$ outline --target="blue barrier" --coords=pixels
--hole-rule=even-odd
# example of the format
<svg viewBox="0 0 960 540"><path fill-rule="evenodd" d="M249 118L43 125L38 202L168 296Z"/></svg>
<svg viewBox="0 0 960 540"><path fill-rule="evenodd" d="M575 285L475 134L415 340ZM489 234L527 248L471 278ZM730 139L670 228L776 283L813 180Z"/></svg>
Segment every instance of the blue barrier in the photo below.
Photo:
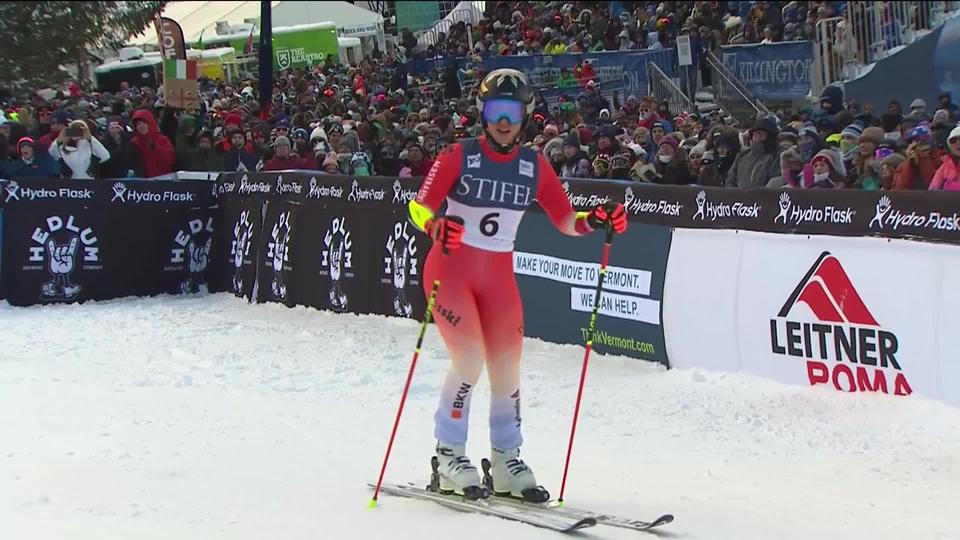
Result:
<svg viewBox="0 0 960 540"><path fill-rule="evenodd" d="M647 93L647 63L654 62L669 78L677 75L677 57L673 48L644 51L612 51L550 55L512 56L490 56L483 61L483 68L488 71L499 68L513 68L526 73L534 84L545 89L544 96L551 104L564 90L557 91L553 86L560 74L561 69L571 69L584 60L588 60L596 73L596 81L600 84L602 94L612 94L613 90L620 90L624 97L632 94L639 97ZM448 56L428 60L418 59L408 61L406 66L409 73L425 74L434 69L443 69L448 63L456 62L459 67L466 69L475 66L472 58ZM572 88L566 91L572 98L579 92L579 88Z"/></svg>
<svg viewBox="0 0 960 540"><path fill-rule="evenodd" d="M744 84L753 95L762 100L804 100L810 91L811 66L813 61L813 47L811 41L799 41L769 44L734 45L721 47L721 60L737 80Z"/></svg>

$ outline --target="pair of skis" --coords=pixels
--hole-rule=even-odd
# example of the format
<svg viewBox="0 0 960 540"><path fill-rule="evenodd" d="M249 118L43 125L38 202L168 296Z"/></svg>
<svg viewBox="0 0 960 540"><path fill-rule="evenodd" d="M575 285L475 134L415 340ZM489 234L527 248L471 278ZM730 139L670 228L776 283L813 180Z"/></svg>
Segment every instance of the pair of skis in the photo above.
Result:
<svg viewBox="0 0 960 540"><path fill-rule="evenodd" d="M470 501L456 495L448 495L407 484L383 484L379 490L392 495L433 502L457 510L494 516L563 533L568 533L594 526L598 524L639 531L647 531L672 522L674 518L671 514L665 514L652 521L644 521L558 505L555 501L544 503L530 503L507 497L492 496L487 499ZM376 488L376 484L370 483L369 488Z"/></svg>
<svg viewBox="0 0 960 540"><path fill-rule="evenodd" d="M440 282L435 278L427 303L426 311L417 342L377 483L368 485L375 491L369 506L375 508L380 491L399 496L435 502L454 509L495 516L560 532L567 533L601 524L640 531L645 531L673 522L672 514L665 514L650 522L625 518L562 506L557 502L533 503L495 496L480 500L467 500L462 497L442 494L433 489L423 489L410 484L383 484L384 476L427 326L430 321ZM588 362L593 342L603 283L605 278L614 231L612 216L617 208L607 206L606 234L592 312L589 322L589 335L587 340L561 485L559 501L563 501L575 432L580 409ZM442 253L448 254L445 246ZM433 466L436 475L436 462Z"/></svg>

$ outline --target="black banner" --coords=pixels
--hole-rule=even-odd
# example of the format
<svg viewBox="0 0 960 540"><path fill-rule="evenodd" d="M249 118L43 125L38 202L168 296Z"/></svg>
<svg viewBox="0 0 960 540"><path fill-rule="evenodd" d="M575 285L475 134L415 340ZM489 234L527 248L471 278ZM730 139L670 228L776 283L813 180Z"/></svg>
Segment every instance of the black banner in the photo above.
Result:
<svg viewBox="0 0 960 540"><path fill-rule="evenodd" d="M301 172L272 172L268 173L232 173L221 175L216 191L221 200L220 213L224 228L214 250L225 272L232 275L211 289L236 291L238 284L243 296L255 295L257 301L311 306L322 309L422 318L425 305L420 277L428 244L426 237L408 223L406 206L415 196L421 180L417 178L368 177L360 178ZM247 248L258 262L255 269L244 260L238 273L236 244L245 233L250 240ZM258 210L263 221L255 221Z"/></svg>
<svg viewBox="0 0 960 540"><path fill-rule="evenodd" d="M924 239L960 243L960 194L951 192L899 191L877 191L793 189L778 190L766 189L748 190L691 186L662 186L636 182L619 182L588 180L563 180L570 199L578 209L586 209L609 200L616 200L625 204L632 219L641 222L687 228L712 228L752 230L777 233L820 234L839 236L875 236Z"/></svg>
<svg viewBox="0 0 960 540"><path fill-rule="evenodd" d="M214 229L213 212L209 207L214 201L212 183L203 181L84 181L53 179L21 179L3 184L2 285L4 295L12 305L100 300L130 295L147 295L198 291L206 278L208 245ZM192 251L192 257L182 258L181 247Z"/></svg>
<svg viewBox="0 0 960 540"><path fill-rule="evenodd" d="M587 339L590 314L592 310L604 235L599 232L580 238L566 236L558 232L542 212L526 215L519 231L514 257L514 264L525 312L525 335L557 343L584 344ZM616 236L611 250L593 346L597 351L640 358L668 365L662 322L662 305L665 273L672 236L671 228L632 222L626 233Z"/></svg>

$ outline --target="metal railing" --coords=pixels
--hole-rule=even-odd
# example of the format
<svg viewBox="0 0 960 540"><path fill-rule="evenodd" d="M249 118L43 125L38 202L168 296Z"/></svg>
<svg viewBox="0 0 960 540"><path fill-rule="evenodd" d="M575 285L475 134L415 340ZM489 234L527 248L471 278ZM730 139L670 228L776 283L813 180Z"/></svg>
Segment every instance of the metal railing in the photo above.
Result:
<svg viewBox="0 0 960 540"><path fill-rule="evenodd" d="M908 45L937 27L960 9L960 1L905 1L901 2L881 1L877 2L848 2L846 11L843 16L820 20L816 26L814 46L814 75L811 81L811 93L818 96L825 87L832 83L856 77L864 67L888 56L903 46Z"/></svg>
<svg viewBox="0 0 960 540"><path fill-rule="evenodd" d="M711 71L711 77L714 100L735 123L740 126L752 126L758 116L770 116L770 112L760 101L754 98L752 94L713 53L706 53L706 61Z"/></svg>
<svg viewBox="0 0 960 540"><path fill-rule="evenodd" d="M690 98L684 94L680 88L653 62L648 62L647 67L647 77L648 93L655 98L657 102L668 101L670 111L679 112L696 112L694 104Z"/></svg>
<svg viewBox="0 0 960 540"><path fill-rule="evenodd" d="M440 38L440 34L449 35L451 28L462 21L467 28L467 33L468 45L472 50L472 28L476 26L483 17L482 14L468 6L469 2L465 2L448 12L453 15L448 18L441 19L428 29L414 33L417 37L419 46L424 48L428 46L437 44Z"/></svg>

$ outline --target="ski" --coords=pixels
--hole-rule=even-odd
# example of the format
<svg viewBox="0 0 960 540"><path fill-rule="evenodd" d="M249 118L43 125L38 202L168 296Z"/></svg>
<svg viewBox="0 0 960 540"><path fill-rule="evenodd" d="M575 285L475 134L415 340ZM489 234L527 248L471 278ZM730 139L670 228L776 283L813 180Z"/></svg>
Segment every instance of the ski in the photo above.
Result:
<svg viewBox="0 0 960 540"><path fill-rule="evenodd" d="M500 501L514 507L528 508L559 515L563 515L575 519L592 518L596 520L597 524L616 527L638 531L647 531L671 523L674 519L673 514L664 514L651 521L645 521L587 510L569 507L565 505L561 507L555 500L544 503L531 503L509 497L494 496L496 501Z"/></svg>
<svg viewBox="0 0 960 540"><path fill-rule="evenodd" d="M492 498L515 507L535 509L554 514L567 516L575 519L594 518L598 524L638 531L647 531L671 523L674 519L673 514L665 514L660 516L652 521L645 521L618 516L560 505L556 500L543 503L538 503L526 501L509 496L501 496L493 495ZM491 493L494 493L489 460L483 459L481 463L482 467L484 484L490 489Z"/></svg>
<svg viewBox="0 0 960 540"><path fill-rule="evenodd" d="M563 533L567 533L594 526L598 523L594 517L575 517L556 513L544 512L539 508L533 506L525 507L511 504L498 498L492 498L474 501L469 501L455 495L445 495L410 485L394 484L385 484L381 486L381 491L392 495L434 502L452 509L494 516L508 520L527 524ZM375 484L367 484L371 489L375 488Z"/></svg>

